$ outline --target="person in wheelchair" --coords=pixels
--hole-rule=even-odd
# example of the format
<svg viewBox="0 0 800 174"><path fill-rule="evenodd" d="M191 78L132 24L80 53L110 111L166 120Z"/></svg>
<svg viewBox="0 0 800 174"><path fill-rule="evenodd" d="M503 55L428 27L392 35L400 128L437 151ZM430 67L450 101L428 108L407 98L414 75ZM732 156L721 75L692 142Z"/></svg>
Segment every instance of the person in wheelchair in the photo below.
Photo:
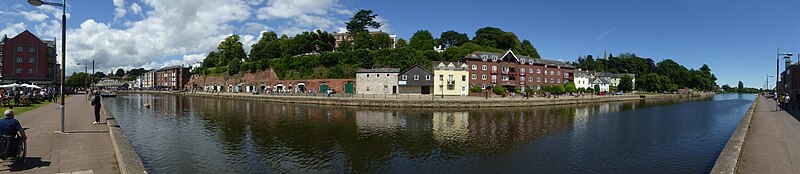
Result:
<svg viewBox="0 0 800 174"><path fill-rule="evenodd" d="M17 145L20 141L28 139L19 121L14 118L14 113L12 109L8 109L4 111L5 118L0 120L0 139L2 146L0 146L5 153L3 153L5 157L12 156L16 156L17 150Z"/></svg>

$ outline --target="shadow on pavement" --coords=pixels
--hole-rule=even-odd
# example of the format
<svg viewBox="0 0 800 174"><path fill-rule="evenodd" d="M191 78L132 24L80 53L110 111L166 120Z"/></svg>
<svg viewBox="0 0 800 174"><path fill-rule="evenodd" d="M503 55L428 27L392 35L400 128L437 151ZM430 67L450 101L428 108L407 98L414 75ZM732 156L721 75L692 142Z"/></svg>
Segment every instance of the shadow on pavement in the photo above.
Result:
<svg viewBox="0 0 800 174"><path fill-rule="evenodd" d="M73 134L84 134L101 133L109 133L109 131L107 130L80 130L78 131L69 131L66 133Z"/></svg>
<svg viewBox="0 0 800 174"><path fill-rule="evenodd" d="M9 167L11 168L8 170L14 172L19 171L23 171L46 166L50 166L51 162L47 161L42 161L41 159L43 158L39 157L27 157L25 163L23 164L17 161L10 165Z"/></svg>

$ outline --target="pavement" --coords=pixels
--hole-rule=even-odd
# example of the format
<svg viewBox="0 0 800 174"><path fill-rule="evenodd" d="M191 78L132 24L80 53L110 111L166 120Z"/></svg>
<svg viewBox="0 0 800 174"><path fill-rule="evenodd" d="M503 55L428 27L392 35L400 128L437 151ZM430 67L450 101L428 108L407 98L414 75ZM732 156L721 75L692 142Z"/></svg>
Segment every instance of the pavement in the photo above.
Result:
<svg viewBox="0 0 800 174"><path fill-rule="evenodd" d="M748 174L749 173L800 173L800 121L785 111L776 111L776 102L759 95L750 125L750 129L744 143L741 154L738 169L738 173Z"/></svg>
<svg viewBox="0 0 800 174"><path fill-rule="evenodd" d="M85 95L80 94L65 98L65 133L60 133L60 114L59 103L49 104L16 116L23 126L30 129L26 130L28 146L27 162L21 165L12 164L8 161L4 161L0 167L0 173L78 173L82 174L101 173L120 173L109 133L109 128L106 124L104 116L100 116L102 124L91 124L94 120L93 109Z"/></svg>

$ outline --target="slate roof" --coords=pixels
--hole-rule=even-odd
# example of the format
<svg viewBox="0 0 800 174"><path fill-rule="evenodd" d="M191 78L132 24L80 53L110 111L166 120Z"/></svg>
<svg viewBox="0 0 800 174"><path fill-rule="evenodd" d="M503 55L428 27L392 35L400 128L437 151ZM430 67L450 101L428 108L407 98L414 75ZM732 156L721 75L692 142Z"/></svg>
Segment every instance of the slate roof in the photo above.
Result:
<svg viewBox="0 0 800 174"><path fill-rule="evenodd" d="M385 72L392 73L398 73L401 71L397 68L376 68L372 69L359 69L358 68L357 73L381 73Z"/></svg>

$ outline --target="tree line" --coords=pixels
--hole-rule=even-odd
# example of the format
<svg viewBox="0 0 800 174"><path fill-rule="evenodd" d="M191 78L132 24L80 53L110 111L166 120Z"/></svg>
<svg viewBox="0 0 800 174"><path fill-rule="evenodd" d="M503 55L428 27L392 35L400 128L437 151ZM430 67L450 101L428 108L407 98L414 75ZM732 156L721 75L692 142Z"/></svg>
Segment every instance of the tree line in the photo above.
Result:
<svg viewBox="0 0 800 174"><path fill-rule="evenodd" d="M610 54L605 59L599 58L595 59L592 55L580 56L577 61L573 63L577 68L594 71L616 73L627 73L636 74L635 83L636 89L642 91L663 92L668 91L672 92L685 88L707 91L711 91L715 90L716 82L717 79L707 64L703 64L699 69L688 69L684 66L670 59L666 59L656 63L652 58L643 58L631 53L625 53L618 56L614 56Z"/></svg>
<svg viewBox="0 0 800 174"><path fill-rule="evenodd" d="M388 34L381 31L370 32L370 28L375 31L383 25L373 19L378 16L370 10L360 10L346 23L349 40L344 40L337 44L333 34L321 30L303 32L292 37L285 35L278 36L274 31L264 32L258 42L252 45L249 56L245 51L238 35L232 35L221 41L216 50L209 53L200 67L195 69L192 73L211 75L232 75L242 72L253 72L270 68L282 79L345 78L354 78L356 70L360 68L373 68L390 67L402 69L417 65L430 70L432 61L459 61L466 55L475 51L500 52L511 50L518 54L540 59L539 53L530 41L526 40L520 41L514 33L493 27L485 27L477 30L471 40L466 33L460 33L453 30L442 32L437 39L428 30L417 30L408 41L400 37L396 42ZM435 51L437 47L445 51Z"/></svg>

